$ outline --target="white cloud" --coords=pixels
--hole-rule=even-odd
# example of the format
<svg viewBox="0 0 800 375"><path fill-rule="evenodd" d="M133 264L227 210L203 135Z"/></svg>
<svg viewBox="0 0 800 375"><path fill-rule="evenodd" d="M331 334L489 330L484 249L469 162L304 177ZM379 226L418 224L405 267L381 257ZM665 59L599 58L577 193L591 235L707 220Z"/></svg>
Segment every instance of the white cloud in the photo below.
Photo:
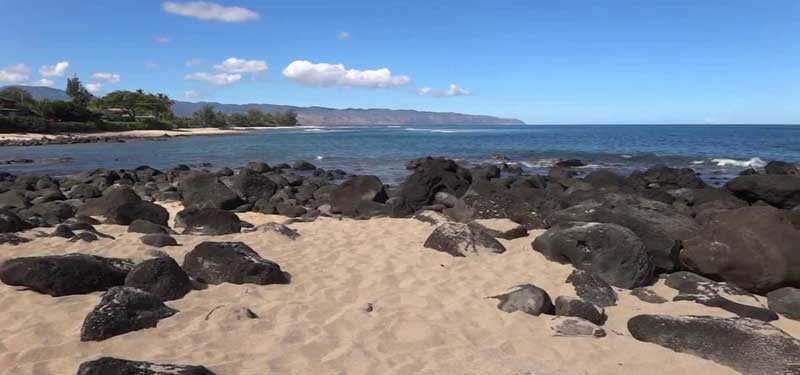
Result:
<svg viewBox="0 0 800 375"><path fill-rule="evenodd" d="M145 67L148 69L157 69L161 66L156 62L151 60L152 61L146 61L145 63Z"/></svg>
<svg viewBox="0 0 800 375"><path fill-rule="evenodd" d="M89 92L93 94L98 92L102 90L103 89L103 85L100 83L88 83L90 84L86 84L85 87Z"/></svg>
<svg viewBox="0 0 800 375"><path fill-rule="evenodd" d="M265 71L269 68L264 60L249 60L239 59L234 56L223 61L223 63L214 66L214 69L220 72L227 73L257 73Z"/></svg>
<svg viewBox="0 0 800 375"><path fill-rule="evenodd" d="M34 86L49 87L53 86L54 82L53 80L43 78L38 81L32 83L30 84Z"/></svg>
<svg viewBox="0 0 800 375"><path fill-rule="evenodd" d="M246 8L233 6L229 7L223 6L213 2L197 1L181 3L170 1L162 3L163 10L169 13L206 20L225 22L231 23L242 22L259 19L260 15L256 12Z"/></svg>
<svg viewBox="0 0 800 375"><path fill-rule="evenodd" d="M154 38L155 43L166 44L171 42L171 38L167 36L158 36Z"/></svg>
<svg viewBox="0 0 800 375"><path fill-rule="evenodd" d="M50 66L44 65L38 70L40 74L45 77L53 77L62 76L70 64L68 61L60 61L55 64Z"/></svg>
<svg viewBox="0 0 800 375"><path fill-rule="evenodd" d="M342 40L346 40L350 39L351 35L350 33L345 31L342 31L337 34L337 39Z"/></svg>
<svg viewBox="0 0 800 375"><path fill-rule="evenodd" d="M241 74L233 74L227 73L211 74L203 72L198 72L185 75L183 79L190 80L194 80L205 81L215 85L229 85L240 81L242 77Z"/></svg>
<svg viewBox="0 0 800 375"><path fill-rule="evenodd" d="M441 97L439 98L447 97L464 96L472 94L467 90L455 84L450 84L448 88L443 90L430 88L431 87L423 87L417 90L418 95L422 96Z"/></svg>
<svg viewBox="0 0 800 375"><path fill-rule="evenodd" d="M191 59L186 61L185 65L188 67L195 67L203 64L203 61L200 59L194 58L196 59Z"/></svg>
<svg viewBox="0 0 800 375"><path fill-rule="evenodd" d="M20 63L21 64L10 65L0 69L0 82L20 83L29 80L30 68L24 64Z"/></svg>
<svg viewBox="0 0 800 375"><path fill-rule="evenodd" d="M407 84L411 81L410 77L403 75L392 75L392 72L387 68L383 68L372 70L365 70L347 69L343 64L314 63L304 60L298 60L289 64L283 71L283 75L289 79L305 85L312 86L332 87L336 86L341 87L358 87L381 88L399 86Z"/></svg>
<svg viewBox="0 0 800 375"><path fill-rule="evenodd" d="M119 74L114 73L102 72L97 72L92 75L91 78L98 81L102 81L108 83L116 83L120 82L121 78Z"/></svg>
<svg viewBox="0 0 800 375"><path fill-rule="evenodd" d="M189 90L184 92L184 97L188 99L195 99L203 97L204 95L203 93L193 90Z"/></svg>

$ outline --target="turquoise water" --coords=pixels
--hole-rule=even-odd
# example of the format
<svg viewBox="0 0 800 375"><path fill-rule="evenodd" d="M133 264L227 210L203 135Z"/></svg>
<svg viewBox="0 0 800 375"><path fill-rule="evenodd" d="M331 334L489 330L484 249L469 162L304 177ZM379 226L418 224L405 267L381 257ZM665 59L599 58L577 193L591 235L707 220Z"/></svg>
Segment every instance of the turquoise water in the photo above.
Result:
<svg viewBox="0 0 800 375"><path fill-rule="evenodd" d="M29 147L0 147L0 160L23 158L37 160L35 163L0 166L0 171L36 174L67 174L99 168L131 168L141 165L168 168L180 164L212 163L216 166L240 166L250 160L263 160L269 163L285 162L304 159L324 168L340 168L352 173L379 175L386 183L394 183L406 175L404 164L407 160L428 155L444 155L468 163L491 162L493 155L501 154L531 171L541 171L559 158L579 158L590 164L586 169L609 167L625 172L660 163L678 167L693 167L709 181L723 181L746 167L758 167L770 160L800 161L800 126L768 125L631 125L551 126L386 126L272 130L241 135L184 137L163 141L140 140L123 143L64 145Z"/></svg>

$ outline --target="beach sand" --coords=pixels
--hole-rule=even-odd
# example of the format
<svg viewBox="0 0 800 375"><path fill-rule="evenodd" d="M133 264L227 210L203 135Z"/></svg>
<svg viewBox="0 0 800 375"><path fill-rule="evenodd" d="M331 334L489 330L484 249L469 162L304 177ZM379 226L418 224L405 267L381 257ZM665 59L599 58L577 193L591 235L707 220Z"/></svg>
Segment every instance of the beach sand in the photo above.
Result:
<svg viewBox="0 0 800 375"><path fill-rule="evenodd" d="M221 236L175 236L181 246L161 249L181 263L185 254L201 241L243 241L265 258L278 262L293 277L290 285L213 285L166 304L181 311L156 327L118 336L99 342L79 342L79 332L84 317L100 299L101 293L56 298L0 284L0 372L4 374L74 374L80 363L103 356L163 363L201 364L220 375L309 374L635 374L735 374L733 370L700 358L636 340L626 330L628 318L642 313L734 316L726 311L689 302L648 304L621 290L619 305L607 309L606 337L556 337L551 328L561 318L502 312L496 308L497 300L486 298L523 283L532 283L546 290L554 300L558 295L575 295L572 286L564 282L573 267L550 262L530 247L537 230L528 237L509 241L500 240L509 250L504 254L460 259L422 247L433 226L411 219L338 220L323 217L314 222L290 224L301 236L294 241L275 233L256 232ZM62 238L39 238L20 246L0 245L0 260L14 257L78 252L139 260L149 258L152 249L140 243L138 234L125 232L125 226L99 225L96 229L116 237L90 243L70 242ZM209 312L221 306L245 306L257 314L259 320L206 319ZM271 221L284 221L284 217L247 213L239 217L256 225ZM773 324L795 336L800 335L800 323L782 318ZM677 293L660 282L653 289L669 300ZM173 217L180 204L166 204Z"/></svg>
<svg viewBox="0 0 800 375"><path fill-rule="evenodd" d="M261 127L257 128L249 127L233 127L225 129L215 128L186 128L174 130L136 130L121 132L74 133L62 134L20 133L16 133L0 134L0 141L19 141L38 140L46 138L70 137L75 138L102 137L131 138L135 139L142 138L155 138L167 136L197 136L243 134L253 132L280 129L287 129L310 128L306 126L298 126L296 127Z"/></svg>

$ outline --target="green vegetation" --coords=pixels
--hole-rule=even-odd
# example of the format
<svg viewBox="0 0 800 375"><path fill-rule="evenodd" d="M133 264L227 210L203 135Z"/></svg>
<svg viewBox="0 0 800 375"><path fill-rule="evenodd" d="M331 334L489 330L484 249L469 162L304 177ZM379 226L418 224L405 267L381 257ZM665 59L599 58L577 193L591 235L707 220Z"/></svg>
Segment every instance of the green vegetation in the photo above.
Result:
<svg viewBox="0 0 800 375"><path fill-rule="evenodd" d="M133 91L114 91L102 97L98 98L89 93L77 76L68 78L66 92L72 100L64 101L35 100L25 89L10 87L0 90L0 132L23 132L46 133L145 130L168 130L178 128L201 127L260 127L299 126L296 113L291 111L270 113L252 109L245 113L227 114L217 111L210 105L203 106L189 118L175 117L171 109L174 102L167 95L159 93L146 93L141 90Z"/></svg>

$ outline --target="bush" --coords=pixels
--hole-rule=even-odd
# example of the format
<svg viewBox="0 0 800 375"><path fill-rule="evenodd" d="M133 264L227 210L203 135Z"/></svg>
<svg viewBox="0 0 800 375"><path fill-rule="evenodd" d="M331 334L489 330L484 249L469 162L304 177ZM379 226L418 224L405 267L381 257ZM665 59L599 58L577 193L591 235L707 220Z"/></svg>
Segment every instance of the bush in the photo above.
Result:
<svg viewBox="0 0 800 375"><path fill-rule="evenodd" d="M154 119L146 119L140 122L105 121L100 124L99 129L104 131L113 132L117 132L139 130L170 130L174 128L171 124Z"/></svg>
<svg viewBox="0 0 800 375"><path fill-rule="evenodd" d="M45 133L49 132L49 122L41 117L24 116L6 117L0 116L0 133L30 132L35 133Z"/></svg>

